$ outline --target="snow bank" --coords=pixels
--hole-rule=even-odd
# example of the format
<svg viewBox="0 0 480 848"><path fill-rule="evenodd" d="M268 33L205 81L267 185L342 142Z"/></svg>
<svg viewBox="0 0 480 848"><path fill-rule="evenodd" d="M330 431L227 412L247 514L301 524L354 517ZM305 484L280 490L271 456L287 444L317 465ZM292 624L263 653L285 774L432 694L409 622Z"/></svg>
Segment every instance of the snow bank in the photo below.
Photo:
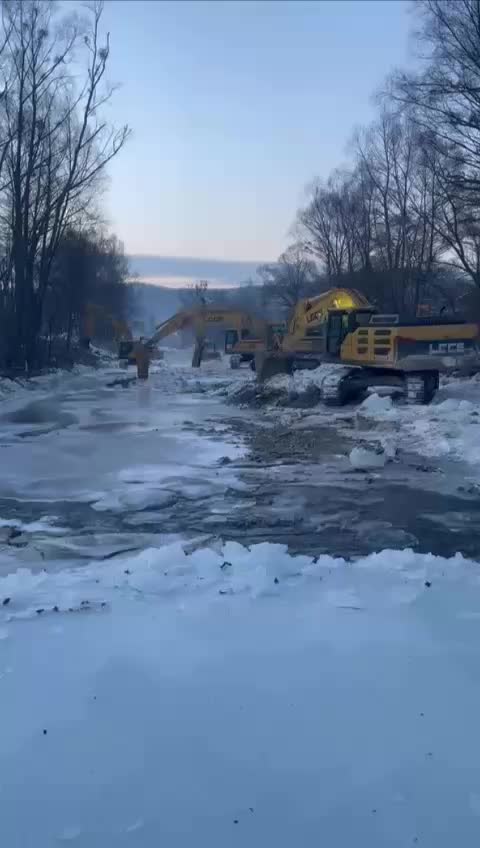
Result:
<svg viewBox="0 0 480 848"><path fill-rule="evenodd" d="M210 598L225 595L247 594L254 597L280 593L284 588L304 579L322 580L334 570L350 570L366 569L397 574L401 571L407 573L410 586L420 580L415 592L424 590L421 581L428 575L475 568L479 578L478 566L466 560L459 554L449 560L431 555L417 554L410 550L402 551L387 550L358 560L352 565L343 559L322 555L317 559L306 555L292 556L284 544L260 543L247 548L235 542L227 542L216 551L209 548L200 548L190 553L188 543L175 542L160 548L150 548L135 555L66 571L33 573L26 569L20 569L0 579L0 621L7 622L17 618L26 618L51 612L103 609L114 603L118 592L127 597L150 596L169 598L185 597L192 594Z"/></svg>
<svg viewBox="0 0 480 848"><path fill-rule="evenodd" d="M292 375L282 374L276 375L266 382L268 387L278 390L283 390L289 393L301 394L307 392L313 387L321 389L323 380L334 371L337 366L327 363L325 363L314 369L308 369L296 370Z"/></svg>
<svg viewBox="0 0 480 848"><path fill-rule="evenodd" d="M397 433L398 443L404 450L411 450L429 457L447 457L464 460L474 467L480 465L480 382L475 379L458 379L448 381L443 384L432 404L425 406L392 405L390 398L382 398L372 395L359 407L358 415L382 422L391 421Z"/></svg>

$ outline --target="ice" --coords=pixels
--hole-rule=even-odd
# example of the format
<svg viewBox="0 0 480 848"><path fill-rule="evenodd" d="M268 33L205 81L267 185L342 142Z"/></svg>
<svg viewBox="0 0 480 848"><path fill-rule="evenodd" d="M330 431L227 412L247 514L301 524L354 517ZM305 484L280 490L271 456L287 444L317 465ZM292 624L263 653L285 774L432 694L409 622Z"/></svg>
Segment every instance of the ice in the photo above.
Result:
<svg viewBox="0 0 480 848"><path fill-rule="evenodd" d="M392 411L392 400L390 396L386 395L382 396L374 393L368 396L362 403L359 408L359 412L368 415L380 415L383 413L388 413Z"/></svg>
<svg viewBox="0 0 480 848"><path fill-rule="evenodd" d="M228 372L207 372L195 377L184 369L163 367L153 372L147 386L132 386L126 389L108 389L108 385L120 372L112 367L94 372L52 376L47 382L31 381L28 388L12 392L12 401L2 402L2 413L22 421L10 421L2 431L2 444L9 448L2 451L2 473L0 477L0 496L23 501L54 502L60 497L63 502L100 503L100 511L110 499L114 512L133 501L132 508L157 502L157 496L152 490L164 487L165 478L197 477L208 480L223 477L223 471L214 467L223 456L235 461L246 452L239 439L235 442L225 431L223 421L214 420L225 414L223 405L214 394L214 389ZM41 403L45 420L39 425L23 422L24 417L31 418L32 397L36 404ZM148 494L127 493L132 479L148 484ZM234 478L234 471L230 469L227 477Z"/></svg>
<svg viewBox="0 0 480 848"><path fill-rule="evenodd" d="M165 489L151 488L139 485L137 486L132 486L127 490L116 492L108 493L91 505L93 509L99 511L111 511L115 512L132 511L138 511L151 508L165 508L172 505L176 502L177 498L174 492Z"/></svg>
<svg viewBox="0 0 480 848"><path fill-rule="evenodd" d="M386 461L386 454L384 450L371 447L367 448L366 447L356 446L350 452L349 457L351 465L357 470L370 470L383 468Z"/></svg>
<svg viewBox="0 0 480 848"><path fill-rule="evenodd" d="M439 392L430 405L410 406L401 401L397 404L389 397L372 394L357 408L356 422L357 434L363 438L380 442L389 453L393 448L422 454L428 457L457 459L469 463L473 472L480 471L480 381L475 378L471 379L456 378L442 381ZM341 415L336 414L338 425L342 426ZM367 422L372 422L372 429L368 429Z"/></svg>
<svg viewBox="0 0 480 848"><path fill-rule="evenodd" d="M1 580L0 598L8 588L12 601L0 613L10 617L9 638L0 644L0 688L2 703L0 754L2 760L0 837L2 844L48 846L64 841L96 848L162 845L185 848L193 844L222 848L226 845L279 846L326 844L383 846L422 844L445 848L457 843L468 848L477 845L480 780L480 742L478 736L480 619L460 617L480 605L480 565L458 555L449 559L411 551L387 550L351 562L323 555L318 558L290 556L283 545L244 546L227 541L218 553L204 548L187 555L181 544L150 550L124 560L35 578L24 572ZM48 611L45 604L67 602L73 613Z"/></svg>
<svg viewBox="0 0 480 848"><path fill-rule="evenodd" d="M33 572L27 568L20 568L15 572L0 578L0 599L9 598L8 604L0 608L0 622L8 623L18 618L36 617L40 608L43 612L64 611L74 607L93 605L96 609L111 596L111 589L120 590L128 597L138 592L160 596L178 592L197 595L217 595L219 591L255 597L277 591L276 586L301 579L321 576L324 571L346 567L346 560L323 555L318 558L302 555L290 556L286 545L263 542L248 548L236 542L227 542L215 550L205 546L208 542L204 541L200 547L178 541L157 548L151 547L132 555L120 556L102 563L94 562L76 569L53 572ZM364 569L387 571L394 573L408 569L409 580L417 578L416 569L420 568L422 577L432 564L447 562L429 555L419 555L408 549L400 551L386 551L358 560L355 565L357 571ZM449 561L453 565L463 564L464 560L459 556Z"/></svg>
<svg viewBox="0 0 480 848"><path fill-rule="evenodd" d="M37 521L29 522L22 522L21 520L13 518L9 519L4 519L0 518L0 527L10 527L19 530L24 533L32 534L36 533L55 536L61 536L68 532L68 528L57 525L58 518L54 516L46 516Z"/></svg>

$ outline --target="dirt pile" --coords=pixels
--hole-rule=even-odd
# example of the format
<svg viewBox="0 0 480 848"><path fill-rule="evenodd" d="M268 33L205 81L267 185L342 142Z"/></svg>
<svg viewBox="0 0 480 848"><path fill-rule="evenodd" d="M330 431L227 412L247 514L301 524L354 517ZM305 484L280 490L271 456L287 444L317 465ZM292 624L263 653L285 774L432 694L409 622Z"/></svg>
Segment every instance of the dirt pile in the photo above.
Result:
<svg viewBox="0 0 480 848"><path fill-rule="evenodd" d="M314 384L307 385L303 390L298 390L293 383L291 387L287 383L280 384L273 379L260 384L255 381L242 384L232 392L226 394L226 402L232 405L255 407L273 406L299 408L313 408L321 401L321 392L319 387Z"/></svg>

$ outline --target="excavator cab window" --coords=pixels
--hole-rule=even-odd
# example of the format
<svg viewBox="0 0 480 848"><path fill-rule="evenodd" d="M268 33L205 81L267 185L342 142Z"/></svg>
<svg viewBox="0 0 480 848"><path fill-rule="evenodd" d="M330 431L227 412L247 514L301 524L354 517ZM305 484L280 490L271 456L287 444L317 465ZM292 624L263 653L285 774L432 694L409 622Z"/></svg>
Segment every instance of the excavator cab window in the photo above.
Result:
<svg viewBox="0 0 480 848"><path fill-rule="evenodd" d="M356 310L349 313L348 318L348 333L352 333L360 327L364 327L369 325L373 314L371 310Z"/></svg>

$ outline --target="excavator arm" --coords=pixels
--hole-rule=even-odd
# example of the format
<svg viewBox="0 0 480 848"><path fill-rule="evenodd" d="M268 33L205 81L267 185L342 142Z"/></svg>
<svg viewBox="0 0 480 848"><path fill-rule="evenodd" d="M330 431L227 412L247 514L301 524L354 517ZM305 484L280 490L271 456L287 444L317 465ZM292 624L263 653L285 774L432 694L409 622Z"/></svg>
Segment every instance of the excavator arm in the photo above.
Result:
<svg viewBox="0 0 480 848"><path fill-rule="evenodd" d="M180 311L157 326L155 331L146 343L148 347L153 348L163 339L182 329L193 329L197 341L205 338L209 327L218 326L236 330L240 335L245 331L252 335L261 337L265 334L266 326L265 322L246 312L239 310L203 306L197 309Z"/></svg>
<svg viewBox="0 0 480 848"><path fill-rule="evenodd" d="M196 310L184 310L175 314L157 326L152 336L148 339L146 343L148 347L152 348L165 338L181 330L192 327L195 319Z"/></svg>

